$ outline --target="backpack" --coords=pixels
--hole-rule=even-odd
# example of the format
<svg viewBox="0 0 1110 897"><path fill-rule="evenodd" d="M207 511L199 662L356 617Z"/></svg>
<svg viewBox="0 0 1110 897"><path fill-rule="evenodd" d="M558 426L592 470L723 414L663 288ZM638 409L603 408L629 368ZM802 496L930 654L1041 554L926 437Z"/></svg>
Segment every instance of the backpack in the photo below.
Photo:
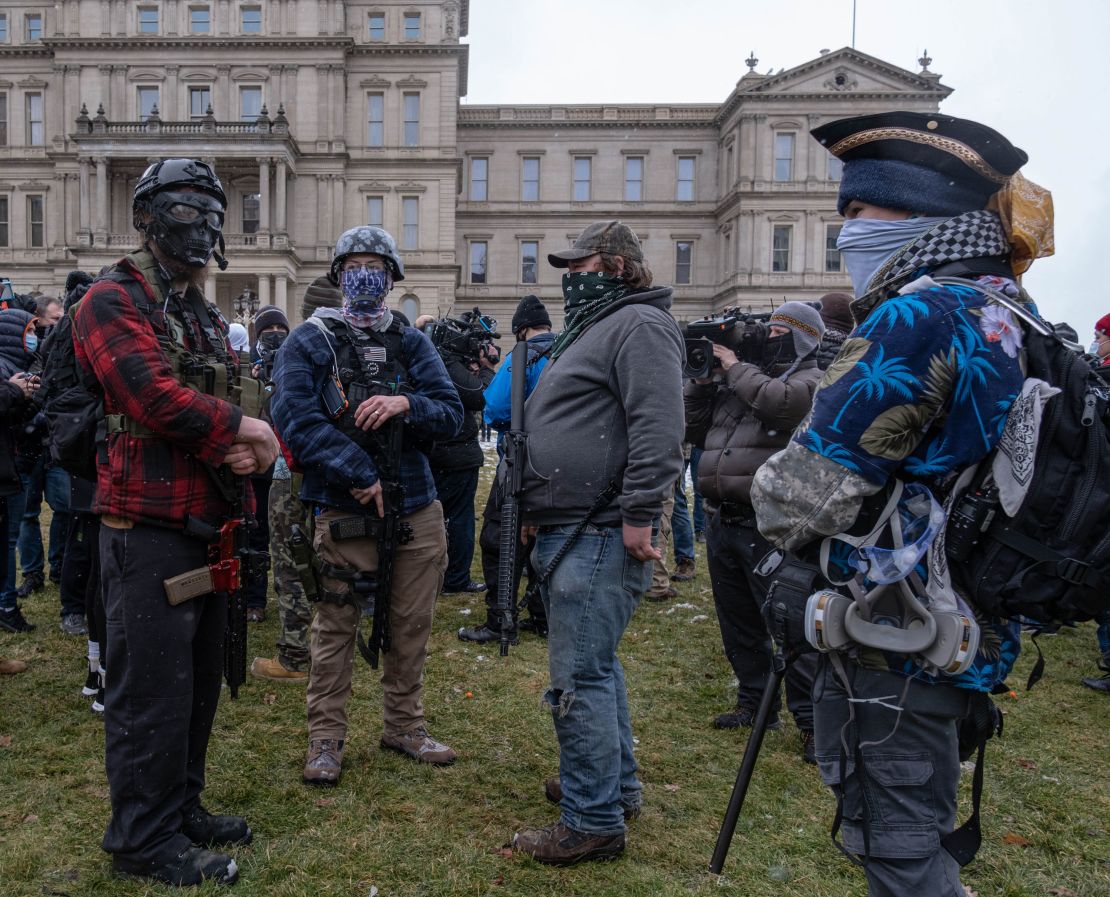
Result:
<svg viewBox="0 0 1110 897"><path fill-rule="evenodd" d="M989 615L1005 618L1023 617L1050 630L1061 624L1088 620L1110 607L1110 413L1107 385L1084 357L1068 345L1047 325L1019 303L977 283L956 278L936 278L937 282L973 288L988 295L1023 322L1027 385L1033 377L1060 390L1044 404L1033 456L1024 456L1010 448L1005 459L1022 472L1025 494L1012 517L1003 510L991 472L1008 436L1019 435L1033 424L1014 403L1001 444L981 463L967 490L955 496L946 531L946 553L953 580L976 607Z"/></svg>
<svg viewBox="0 0 1110 897"><path fill-rule="evenodd" d="M82 370L75 357L73 319L81 300L74 303L53 328L45 348L42 406L48 429L47 445L51 462L73 476L96 482L98 441L103 441L103 395L98 384Z"/></svg>

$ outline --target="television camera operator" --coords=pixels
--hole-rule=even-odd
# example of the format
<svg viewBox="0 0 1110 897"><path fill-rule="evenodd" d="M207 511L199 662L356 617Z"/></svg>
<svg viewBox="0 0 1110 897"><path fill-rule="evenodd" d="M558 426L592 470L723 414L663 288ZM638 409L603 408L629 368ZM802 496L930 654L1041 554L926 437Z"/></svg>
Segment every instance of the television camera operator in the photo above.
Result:
<svg viewBox="0 0 1110 897"><path fill-rule="evenodd" d="M480 592L486 584L471 580L470 574L475 542L475 500L484 454L479 443L479 427L485 404L484 391L493 379L500 356L495 341L499 337L496 321L476 307L458 318L445 317L437 320L425 315L417 319L417 325L429 338L441 357L463 405L464 415L462 427L456 437L434 443L427 455L446 521L448 545L448 563L443 586L443 592Z"/></svg>
<svg viewBox="0 0 1110 897"><path fill-rule="evenodd" d="M773 571L782 559L758 534L750 498L751 481L761 464L789 442L792 430L808 413L820 374L815 355L825 327L817 310L802 302L786 302L769 316L728 311L718 318L695 322L687 327L687 377L691 378L684 390L687 440L704 448L696 476L706 504L706 539L709 570L725 652L739 683L735 710L718 715L713 724L718 728L750 727L772 667L772 643L760 612ZM787 703L803 735L803 757L814 763L811 688L815 663L810 654L792 665L787 675ZM779 728L777 708L771 719L771 728Z"/></svg>

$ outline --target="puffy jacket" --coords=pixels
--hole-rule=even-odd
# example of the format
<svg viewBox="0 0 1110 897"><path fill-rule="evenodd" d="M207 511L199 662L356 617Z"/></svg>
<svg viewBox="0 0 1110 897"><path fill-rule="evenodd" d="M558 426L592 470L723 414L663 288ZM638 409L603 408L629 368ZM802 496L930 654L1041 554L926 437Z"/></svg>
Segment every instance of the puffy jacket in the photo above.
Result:
<svg viewBox="0 0 1110 897"><path fill-rule="evenodd" d="M687 383L684 389L687 441L704 448L698 467L698 488L705 500L715 507L726 501L749 506L753 475L767 459L788 444L793 430L809 412L821 372L814 357L810 356L800 362L796 369L783 378L784 366L777 366L769 375L755 364L735 363L721 379L709 384Z"/></svg>

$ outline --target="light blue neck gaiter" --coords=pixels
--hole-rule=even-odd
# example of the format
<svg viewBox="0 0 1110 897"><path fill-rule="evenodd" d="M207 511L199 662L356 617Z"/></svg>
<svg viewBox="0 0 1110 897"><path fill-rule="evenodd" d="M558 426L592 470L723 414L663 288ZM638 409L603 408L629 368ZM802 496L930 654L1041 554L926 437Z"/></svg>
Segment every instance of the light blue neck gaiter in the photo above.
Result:
<svg viewBox="0 0 1110 897"><path fill-rule="evenodd" d="M897 251L940 223L949 220L948 216L938 217L919 217L899 220L867 219L853 219L844 222L837 241L837 248L841 253L852 283L855 296L859 298L866 293L871 278Z"/></svg>

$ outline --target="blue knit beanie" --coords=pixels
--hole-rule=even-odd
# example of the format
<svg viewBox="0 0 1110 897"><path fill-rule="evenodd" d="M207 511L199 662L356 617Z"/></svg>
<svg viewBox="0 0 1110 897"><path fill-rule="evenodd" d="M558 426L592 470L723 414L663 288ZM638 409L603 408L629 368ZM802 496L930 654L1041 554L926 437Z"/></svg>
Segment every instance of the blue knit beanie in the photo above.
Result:
<svg viewBox="0 0 1110 897"><path fill-rule="evenodd" d="M991 194L966 181L958 182L949 174L903 161L890 159L865 158L846 161L842 173L837 208L841 216L849 203L856 200L881 207L919 213L925 216L954 216L969 211L985 208Z"/></svg>

